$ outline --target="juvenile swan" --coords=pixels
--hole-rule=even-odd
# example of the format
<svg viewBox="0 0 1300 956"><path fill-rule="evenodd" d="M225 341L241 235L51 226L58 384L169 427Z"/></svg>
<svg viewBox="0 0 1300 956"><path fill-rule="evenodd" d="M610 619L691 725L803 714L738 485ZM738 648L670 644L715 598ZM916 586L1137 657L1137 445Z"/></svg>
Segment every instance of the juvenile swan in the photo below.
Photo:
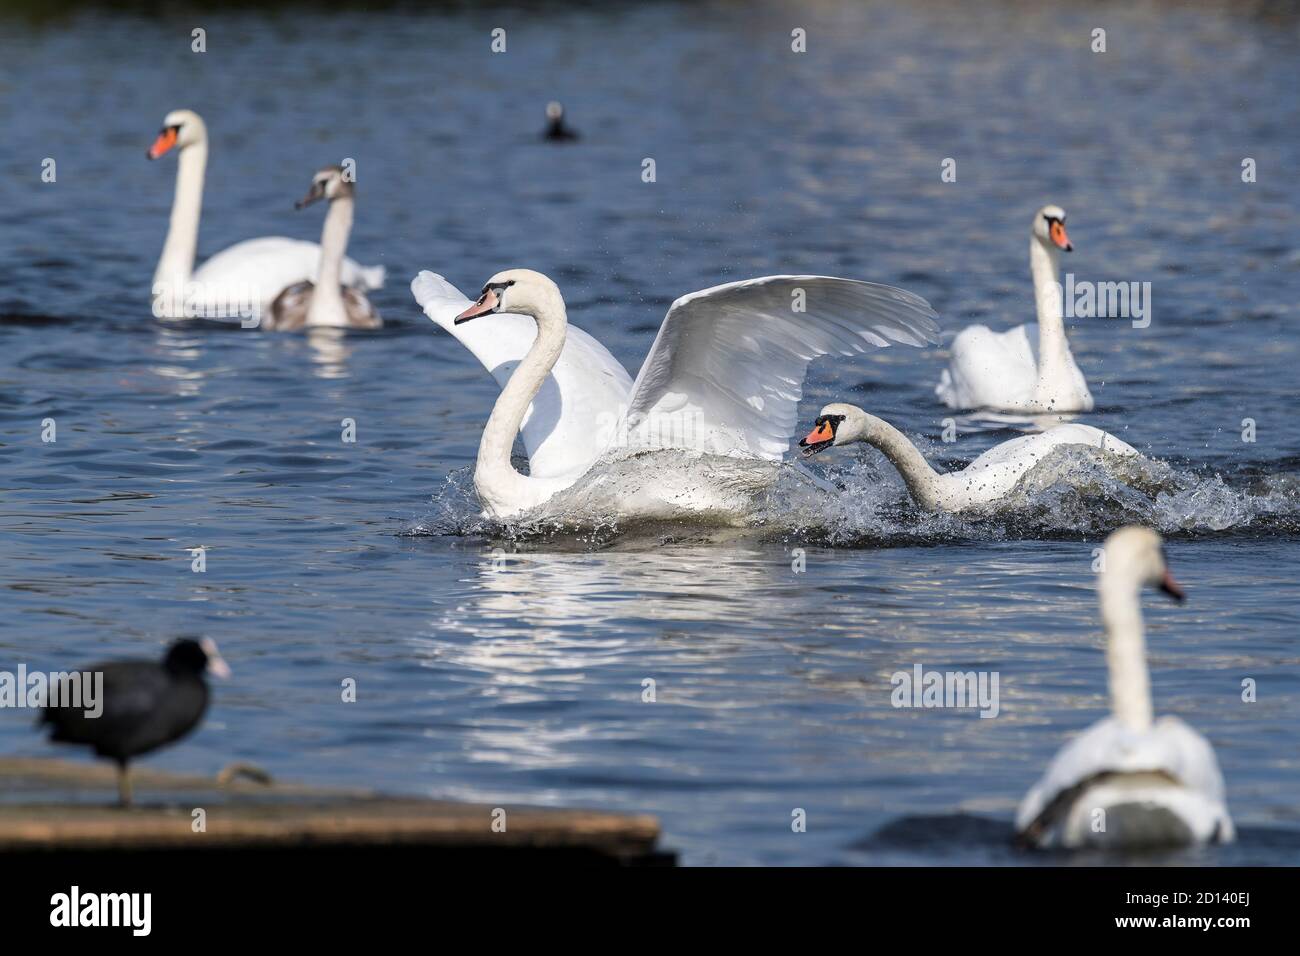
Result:
<svg viewBox="0 0 1300 956"><path fill-rule="evenodd" d="M326 198L330 203L322 231L319 278L317 282L303 281L284 289L273 301L262 326L270 330L291 331L307 327L321 327L374 329L382 326L382 320L361 291L341 284L342 263L354 214L354 187L339 166L328 166L316 172L308 195L294 205L300 209Z"/></svg>
<svg viewBox="0 0 1300 956"><path fill-rule="evenodd" d="M1067 743L1022 801L1015 820L1019 841L1041 848L1120 848L1232 841L1235 833L1225 802L1225 786L1211 744L1177 717L1153 718L1140 598L1143 586L1156 587L1181 603L1185 595L1168 570L1160 536L1148 528L1126 527L1115 532L1106 540L1098 589L1107 642L1106 650L1112 714Z"/></svg>
<svg viewBox="0 0 1300 956"><path fill-rule="evenodd" d="M981 324L964 328L952 342L948 367L934 390L944 404L954 409L980 409L1006 412L1055 413L1091 411L1095 404L1086 382L1071 353L1064 326L1059 281L1059 254L1073 250L1065 229L1066 211L1052 204L1037 210L1031 227L1030 260L1038 323L1024 324L998 334Z"/></svg>
<svg viewBox="0 0 1300 956"><path fill-rule="evenodd" d="M799 443L806 458L832 447L864 442L878 448L899 472L916 504L928 510L954 512L995 502L1012 492L1022 477L1054 449L1062 445L1081 445L1124 457L1140 454L1126 443L1094 427L1076 423L1058 425L1045 432L1012 439L986 451L961 471L943 474L936 472L912 442L895 427L851 404L835 403L823 407L811 432Z"/></svg>

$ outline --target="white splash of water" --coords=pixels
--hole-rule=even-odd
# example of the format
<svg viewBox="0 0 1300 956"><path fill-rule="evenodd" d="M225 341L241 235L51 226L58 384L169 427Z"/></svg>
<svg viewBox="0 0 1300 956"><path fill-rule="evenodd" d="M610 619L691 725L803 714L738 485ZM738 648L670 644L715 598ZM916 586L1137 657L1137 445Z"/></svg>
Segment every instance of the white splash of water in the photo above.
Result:
<svg viewBox="0 0 1300 956"><path fill-rule="evenodd" d="M500 537L516 540L569 536L599 547L629 533L670 538L738 524L762 536L806 539L837 546L893 545L962 540L1100 536L1124 524L1141 523L1167 533L1212 533L1246 529L1300 532L1300 474L1268 474L1231 485L1222 475L1179 469L1158 460L1115 457L1077 446L1060 446L1029 471L1011 493L996 505L955 514L925 512L914 505L896 471L873 449L832 465L821 479L792 462L774 465L702 456L665 465L662 452L623 456L601 463L575 485L547 503L546 516L503 523L481 517L469 467L450 474L433 500L434 512L406 533ZM728 515L667 506L654 519L619 517L617 503L622 497L652 492L668 500L702 486L725 490L746 515L739 523ZM673 477L667 496L662 491L665 474Z"/></svg>

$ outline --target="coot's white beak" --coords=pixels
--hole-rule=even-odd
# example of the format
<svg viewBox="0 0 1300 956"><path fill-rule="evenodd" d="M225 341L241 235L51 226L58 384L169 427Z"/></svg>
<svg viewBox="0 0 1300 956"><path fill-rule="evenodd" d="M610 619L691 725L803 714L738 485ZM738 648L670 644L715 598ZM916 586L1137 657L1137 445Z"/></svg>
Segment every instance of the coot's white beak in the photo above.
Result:
<svg viewBox="0 0 1300 956"><path fill-rule="evenodd" d="M231 675L231 670L220 654L214 641L209 638L204 638L199 642L207 657L207 671L217 678L228 679Z"/></svg>

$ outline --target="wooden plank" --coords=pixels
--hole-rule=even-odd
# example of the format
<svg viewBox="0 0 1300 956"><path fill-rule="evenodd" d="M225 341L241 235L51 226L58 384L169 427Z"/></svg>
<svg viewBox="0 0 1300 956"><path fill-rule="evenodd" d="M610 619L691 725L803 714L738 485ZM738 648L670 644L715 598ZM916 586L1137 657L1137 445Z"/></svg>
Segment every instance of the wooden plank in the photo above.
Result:
<svg viewBox="0 0 1300 956"><path fill-rule="evenodd" d="M110 765L31 758L0 758L0 852L133 850L140 851L250 850L364 847L373 849L421 847L461 852L474 850L589 855L620 863L671 863L671 855L658 852L659 826L654 817L585 810L505 806L505 831L493 830L493 805L389 797L362 790L327 789L238 779L222 783L213 779L138 769L132 772L138 804L126 810L115 806L116 776ZM193 831L193 811L204 810L206 831Z"/></svg>

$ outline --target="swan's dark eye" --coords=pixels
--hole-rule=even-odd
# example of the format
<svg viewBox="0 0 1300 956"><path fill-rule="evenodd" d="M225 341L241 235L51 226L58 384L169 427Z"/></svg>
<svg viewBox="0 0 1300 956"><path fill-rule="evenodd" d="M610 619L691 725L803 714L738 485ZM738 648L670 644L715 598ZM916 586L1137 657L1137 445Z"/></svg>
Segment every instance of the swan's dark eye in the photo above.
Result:
<svg viewBox="0 0 1300 956"><path fill-rule="evenodd" d="M814 423L817 428L825 427L829 429L832 439L838 430L838 425L844 421L845 416L841 415L824 415L817 418Z"/></svg>

